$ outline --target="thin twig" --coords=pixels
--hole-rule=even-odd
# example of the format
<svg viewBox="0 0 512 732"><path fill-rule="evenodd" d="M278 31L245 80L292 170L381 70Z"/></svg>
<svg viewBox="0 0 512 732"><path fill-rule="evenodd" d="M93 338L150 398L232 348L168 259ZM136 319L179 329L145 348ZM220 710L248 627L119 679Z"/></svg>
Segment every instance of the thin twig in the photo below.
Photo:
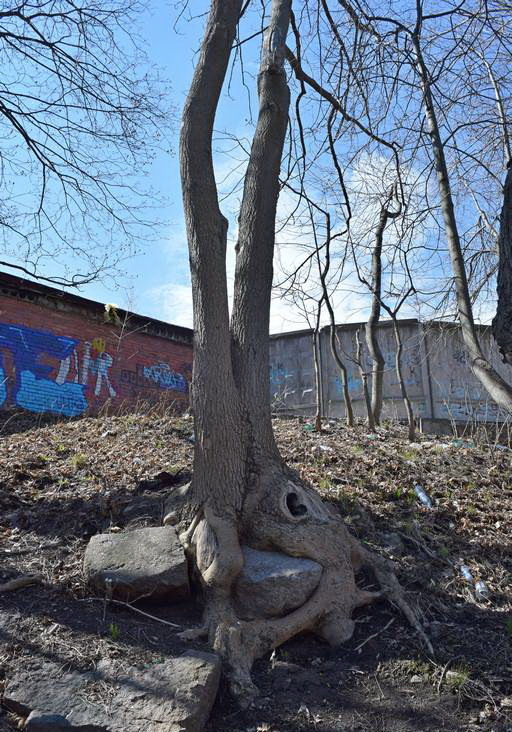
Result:
<svg viewBox="0 0 512 732"><path fill-rule="evenodd" d="M395 620L393 616L384 627L380 630L366 638L363 642L354 649L354 651L360 651L364 645L374 638L378 636L384 632Z"/></svg>
<svg viewBox="0 0 512 732"><path fill-rule="evenodd" d="M130 603L118 600L112 599L108 599L108 602L123 606L128 608L141 615L153 620L171 627L177 628L181 628L182 626L163 619L157 617L135 607ZM104 603L106 599L97 597L93 597L89 598L85 598L80 602L94 601L98 601Z"/></svg>
<svg viewBox="0 0 512 732"><path fill-rule="evenodd" d="M453 662L462 657L459 655L449 659L447 663L444 666L441 672L441 674L437 684L437 694L439 697L442 684L446 673L449 667Z"/></svg>

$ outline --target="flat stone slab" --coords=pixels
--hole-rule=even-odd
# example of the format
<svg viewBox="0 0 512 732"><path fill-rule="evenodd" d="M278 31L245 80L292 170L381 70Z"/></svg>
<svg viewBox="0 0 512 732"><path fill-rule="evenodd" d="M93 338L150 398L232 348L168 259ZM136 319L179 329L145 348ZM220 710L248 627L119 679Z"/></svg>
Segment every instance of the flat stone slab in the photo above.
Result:
<svg viewBox="0 0 512 732"><path fill-rule="evenodd" d="M111 586L113 596L123 600L132 600L145 595L150 595L152 599L181 600L189 594L189 583L187 561L181 544L173 526L163 526L137 529L114 534L99 534L92 537L86 549L84 561L84 571L90 585L103 596L107 591L107 585Z"/></svg>
<svg viewBox="0 0 512 732"><path fill-rule="evenodd" d="M242 547L244 559L244 567L241 575L236 584L235 591L237 610L243 618L271 617L283 615L301 606L311 596L318 585L322 572L321 564L309 559L291 557L281 553L256 550L248 547Z"/></svg>
<svg viewBox="0 0 512 732"><path fill-rule="evenodd" d="M3 702L6 708L28 718L25 729L29 732L47 732L61 730L79 730L83 732L200 732L206 723L218 690L221 666L219 657L214 654L188 650L183 656L168 659L143 670L131 669L111 661L100 662L96 671L88 673L73 672L63 673L60 665L49 662L26 665L7 679Z"/></svg>

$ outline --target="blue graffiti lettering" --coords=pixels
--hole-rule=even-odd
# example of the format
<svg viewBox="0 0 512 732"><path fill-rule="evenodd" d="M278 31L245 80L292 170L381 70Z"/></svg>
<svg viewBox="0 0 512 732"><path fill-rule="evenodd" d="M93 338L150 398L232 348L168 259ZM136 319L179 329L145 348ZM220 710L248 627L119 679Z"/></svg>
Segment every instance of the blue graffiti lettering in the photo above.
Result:
<svg viewBox="0 0 512 732"><path fill-rule="evenodd" d="M7 349L12 353L15 369L15 382L13 388L13 399L16 405L37 412L49 411L67 416L75 416L82 413L88 406L84 392L86 387L77 383L54 381L48 378L54 367L40 362L40 357L44 355L57 359L61 365L69 360L78 343L76 339L55 335L49 332L35 330L22 326L0 323L0 349ZM0 368L2 375L3 389L0 390L0 404L6 399L6 388L3 364L0 353Z"/></svg>
<svg viewBox="0 0 512 732"><path fill-rule="evenodd" d="M294 376L293 372L289 371L284 368L282 364L273 365L273 364L269 366L269 372L270 384L273 386L279 386L284 385L286 381Z"/></svg>
<svg viewBox="0 0 512 732"><path fill-rule="evenodd" d="M51 412L71 417L80 415L87 409L88 405L84 392L84 386L73 382L57 383L48 379L38 379L29 371L23 371L21 375L20 386L16 396L16 402L18 406L34 412Z"/></svg>
<svg viewBox="0 0 512 732"><path fill-rule="evenodd" d="M168 364L160 362L152 366L146 367L143 370L144 378L153 382L161 388L186 393L188 389L188 384L184 376L181 374L172 370Z"/></svg>

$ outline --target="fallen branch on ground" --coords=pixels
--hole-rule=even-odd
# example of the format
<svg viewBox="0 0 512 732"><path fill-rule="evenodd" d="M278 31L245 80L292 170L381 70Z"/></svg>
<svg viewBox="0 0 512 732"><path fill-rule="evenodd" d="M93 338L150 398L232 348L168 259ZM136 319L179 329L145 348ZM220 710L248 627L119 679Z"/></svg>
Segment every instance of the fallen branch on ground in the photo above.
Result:
<svg viewBox="0 0 512 732"><path fill-rule="evenodd" d="M146 617L157 622L161 623L174 628L181 628L182 626L163 619L159 618L144 611L134 606L130 603L118 600L112 599L107 599L106 603L112 603L126 607L141 615ZM81 602L94 601L105 602L105 598L92 597L90 598L84 598Z"/></svg>
<svg viewBox="0 0 512 732"><path fill-rule="evenodd" d="M14 579L0 585L0 593L8 592L17 590L30 585L37 584L42 582L42 577L39 575L24 575Z"/></svg>

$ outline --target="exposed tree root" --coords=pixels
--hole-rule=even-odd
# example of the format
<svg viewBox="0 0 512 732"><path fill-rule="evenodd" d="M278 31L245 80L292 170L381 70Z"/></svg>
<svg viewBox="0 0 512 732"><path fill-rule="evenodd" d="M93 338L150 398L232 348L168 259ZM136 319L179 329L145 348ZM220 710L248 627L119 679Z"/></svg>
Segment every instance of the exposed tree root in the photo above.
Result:
<svg viewBox="0 0 512 732"><path fill-rule="evenodd" d="M311 630L334 646L345 643L354 632L353 610L384 597L401 610L432 654L433 650L416 613L407 602L390 561L370 552L351 536L341 518L324 504L316 492L301 483L280 464L266 470L255 489L249 492L240 517L218 516L207 503L196 514L186 531L180 536L196 568L205 596L205 627L197 631L196 637L207 633L212 646L224 659L226 672L233 693L241 704L248 704L257 692L251 680L250 673L253 661L302 631ZM319 585L311 597L299 608L283 617L267 619L243 620L237 617L232 604L232 587L243 567L241 542L256 549L280 551L291 556L309 558L322 565L323 571ZM368 592L356 586L355 573L363 566L371 569L381 587L380 592Z"/></svg>

